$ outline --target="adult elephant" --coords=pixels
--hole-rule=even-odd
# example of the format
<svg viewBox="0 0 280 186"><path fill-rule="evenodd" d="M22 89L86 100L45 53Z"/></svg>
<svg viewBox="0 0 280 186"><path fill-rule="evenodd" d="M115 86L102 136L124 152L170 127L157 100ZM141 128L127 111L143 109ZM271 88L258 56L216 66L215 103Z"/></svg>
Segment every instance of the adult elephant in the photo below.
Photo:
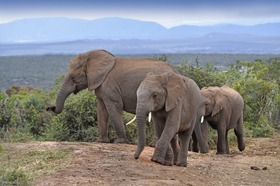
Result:
<svg viewBox="0 0 280 186"><path fill-rule="evenodd" d="M109 142L108 134L109 118L110 118L114 126L116 132L117 138L114 142L117 143L126 143L127 141L126 134L124 129L122 112L125 111L135 114L137 97L136 99L136 90L148 72L152 72L158 74L168 71L177 72L172 66L162 61L151 59L134 59L118 58L104 50L94 50L79 55L73 58L69 64L68 71L66 75L62 86L58 93L55 106L51 106L46 110L51 110L58 114L62 112L66 98L72 93L76 94L80 91L87 88L90 92L94 90L97 98L97 112L99 133L98 142Z"/></svg>
<svg viewBox="0 0 280 186"><path fill-rule="evenodd" d="M205 143L208 139L208 123L213 129L217 130L218 134L217 150L217 154L229 154L228 136L228 132L230 129L234 129L235 134L237 138L238 144L238 148L241 152L245 149L245 145L243 137L243 113L244 103L243 99L239 93L231 88L226 86L220 87L205 87L201 89L201 93L205 100L205 117L204 121L201 125L201 134L204 138ZM199 146L203 146L198 142Z"/></svg>
<svg viewBox="0 0 280 186"><path fill-rule="evenodd" d="M189 141L195 125L199 108L202 104L202 99L199 88L195 82L191 79L173 72L167 72L160 75L153 75L149 74L140 85L137 91L137 97L136 118L138 134L138 145L134 155L134 159L138 159L141 153L144 148L146 139L145 134L145 121L149 112L152 112L152 117L156 136L159 138L156 144L154 153L152 157L152 161L165 165L173 165L174 163L179 166L187 166L187 158ZM180 145L179 152L177 148L177 138L176 134L178 134Z"/></svg>

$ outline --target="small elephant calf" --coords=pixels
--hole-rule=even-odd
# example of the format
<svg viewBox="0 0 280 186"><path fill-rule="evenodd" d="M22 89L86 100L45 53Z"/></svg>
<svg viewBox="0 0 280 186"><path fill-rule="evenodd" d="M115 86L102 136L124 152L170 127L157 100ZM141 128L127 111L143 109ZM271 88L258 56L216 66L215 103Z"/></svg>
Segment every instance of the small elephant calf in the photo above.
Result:
<svg viewBox="0 0 280 186"><path fill-rule="evenodd" d="M243 99L239 93L231 88L226 86L220 87L205 87L201 89L201 93L205 101L205 118L204 123L201 124L201 132L203 137L206 142L208 139L208 123L214 129L218 131L217 154L229 154L229 148L227 136L230 129L234 129L235 134L237 137L238 144L238 148L241 152L245 149L245 145L243 137L243 115L244 103ZM201 146L200 141L198 146Z"/></svg>
<svg viewBox="0 0 280 186"><path fill-rule="evenodd" d="M179 166L187 166L187 158L189 141L195 125L198 110L202 102L202 98L199 87L197 85L193 80L173 72L167 72L159 75L148 74L139 87L137 91L137 97L136 118L138 134L138 146L134 155L134 159L138 159L145 145L145 121L149 112L152 112L152 117L156 136L158 140L156 144L154 153L152 157L152 161L165 165L171 165L175 164ZM177 152L177 144L176 135L177 133L180 141L180 148Z"/></svg>

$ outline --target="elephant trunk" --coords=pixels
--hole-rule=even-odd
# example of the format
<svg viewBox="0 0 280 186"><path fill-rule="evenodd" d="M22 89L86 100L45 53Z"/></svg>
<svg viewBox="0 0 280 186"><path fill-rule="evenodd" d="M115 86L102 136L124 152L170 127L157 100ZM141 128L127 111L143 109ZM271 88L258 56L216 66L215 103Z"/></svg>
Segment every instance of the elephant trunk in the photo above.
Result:
<svg viewBox="0 0 280 186"><path fill-rule="evenodd" d="M73 86L71 86L67 85L69 80L67 79L66 79L58 93L56 101L56 104L55 109L51 109L54 110L52 111L58 114L61 113L64 107L64 104L67 97L73 92L74 92L74 90Z"/></svg>
<svg viewBox="0 0 280 186"><path fill-rule="evenodd" d="M201 153L207 153L209 152L208 137L208 124L205 120L205 113L206 107L205 109L206 100L203 98L200 99L202 100L198 110L195 127L194 130L197 141L199 145L200 154Z"/></svg>
<svg viewBox="0 0 280 186"><path fill-rule="evenodd" d="M137 127L138 139L138 145L134 155L135 160L136 159L138 159L145 146L146 142L146 124L145 126L146 122L147 112L143 111L139 111L138 107L137 109L136 116Z"/></svg>
<svg viewBox="0 0 280 186"><path fill-rule="evenodd" d="M201 119L199 118L196 123L194 129L195 134L199 145L200 153L208 153L209 151L208 138L207 140L208 136L208 135L204 133L208 133L208 124L206 122L202 122L201 124Z"/></svg>

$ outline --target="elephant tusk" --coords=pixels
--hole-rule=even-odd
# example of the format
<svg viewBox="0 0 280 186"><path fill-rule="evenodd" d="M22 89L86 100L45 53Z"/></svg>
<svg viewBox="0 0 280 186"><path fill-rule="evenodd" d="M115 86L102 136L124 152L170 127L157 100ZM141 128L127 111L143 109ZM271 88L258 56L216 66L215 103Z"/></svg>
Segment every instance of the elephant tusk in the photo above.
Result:
<svg viewBox="0 0 280 186"><path fill-rule="evenodd" d="M132 123L136 120L136 114L133 119L127 123L125 124L128 125Z"/></svg>
<svg viewBox="0 0 280 186"><path fill-rule="evenodd" d="M130 125L132 123L136 120L136 116L135 114L134 118L127 123L126 124L126 125ZM149 112L148 118L148 122L151 122L151 116L152 118L151 113L152 112Z"/></svg>
<svg viewBox="0 0 280 186"><path fill-rule="evenodd" d="M149 124L151 122L151 118L152 118L151 112L149 112L148 119Z"/></svg>
<svg viewBox="0 0 280 186"><path fill-rule="evenodd" d="M203 123L204 119L204 116L201 116L201 121L199 122Z"/></svg>

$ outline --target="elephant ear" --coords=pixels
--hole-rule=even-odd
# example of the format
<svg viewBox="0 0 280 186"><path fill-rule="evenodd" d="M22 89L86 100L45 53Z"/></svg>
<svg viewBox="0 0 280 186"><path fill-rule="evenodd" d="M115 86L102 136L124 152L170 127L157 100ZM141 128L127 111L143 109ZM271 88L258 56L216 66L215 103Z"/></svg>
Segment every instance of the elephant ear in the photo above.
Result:
<svg viewBox="0 0 280 186"><path fill-rule="evenodd" d="M94 51L89 52L86 54L87 62L87 72L88 86L88 90L94 90L101 85L106 78L109 73L114 66L115 64L115 60L114 56L110 53L104 50L96 50Z"/></svg>
<svg viewBox="0 0 280 186"><path fill-rule="evenodd" d="M223 92L219 90L220 91L217 91L214 97L215 103L211 116L212 117L219 113L222 109L226 108L228 103L228 99L227 95L223 93Z"/></svg>
<svg viewBox="0 0 280 186"><path fill-rule="evenodd" d="M166 99L165 108L166 112L168 112L174 108L182 99L185 91L186 91L185 83L183 79L177 74L172 72L168 72L166 73L165 73L161 76L167 76L166 79L166 87L167 95Z"/></svg>

